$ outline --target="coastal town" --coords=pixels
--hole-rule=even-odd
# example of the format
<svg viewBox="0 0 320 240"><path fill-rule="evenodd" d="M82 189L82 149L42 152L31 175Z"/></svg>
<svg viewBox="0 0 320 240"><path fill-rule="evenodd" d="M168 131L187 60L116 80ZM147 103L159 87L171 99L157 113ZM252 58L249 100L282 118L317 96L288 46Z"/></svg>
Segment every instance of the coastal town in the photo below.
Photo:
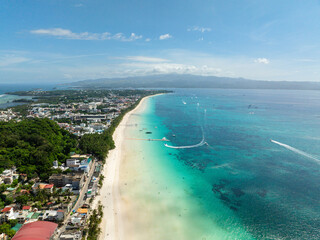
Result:
<svg viewBox="0 0 320 240"><path fill-rule="evenodd" d="M49 162L46 170L39 170L34 166L29 165L34 171L25 168L23 163L0 165L0 194L1 198L0 205L0 240L36 239L40 236L44 239L78 240L83 239L97 239L99 232L99 225L103 206L94 199L99 195L105 176L102 174L108 150L112 148L114 144L103 140L101 144L111 145L107 149L95 150L98 144L92 143L101 137L106 139L111 135L125 113L130 110L145 96L157 93L156 91L108 91L75 91L65 92L35 91L16 93L28 96L33 96L34 100L24 104L19 104L15 107L0 110L0 128L5 129L8 124L34 123L40 125L54 122L54 132L62 131L62 136L68 135L69 147L70 152L64 154L64 156ZM3 151L8 151L12 148L0 146L0 161L6 161L6 155Z"/></svg>

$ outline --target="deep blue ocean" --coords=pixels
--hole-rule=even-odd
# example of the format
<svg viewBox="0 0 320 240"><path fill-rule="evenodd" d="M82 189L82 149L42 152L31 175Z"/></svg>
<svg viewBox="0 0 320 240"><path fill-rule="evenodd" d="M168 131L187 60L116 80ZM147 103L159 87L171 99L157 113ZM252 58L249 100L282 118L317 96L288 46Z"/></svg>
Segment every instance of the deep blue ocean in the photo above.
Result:
<svg viewBox="0 0 320 240"><path fill-rule="evenodd" d="M198 197L208 213L215 215L216 207L213 203L217 199L225 206L231 210L238 223L256 239L320 239L320 91L314 91L257 90L191 89L176 89L174 93L154 98L155 114L167 130L166 137L171 140L169 146L190 146L201 143L203 136L207 144L193 148L174 149L176 155L174 161L178 161L188 168L195 178L199 178L211 187L207 189L192 183L193 195Z"/></svg>

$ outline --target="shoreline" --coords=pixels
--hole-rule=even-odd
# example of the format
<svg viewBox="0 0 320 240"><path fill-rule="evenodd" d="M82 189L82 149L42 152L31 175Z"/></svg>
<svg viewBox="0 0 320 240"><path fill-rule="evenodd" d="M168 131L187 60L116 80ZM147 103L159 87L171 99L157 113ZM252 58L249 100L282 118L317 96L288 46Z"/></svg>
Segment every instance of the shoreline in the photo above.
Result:
<svg viewBox="0 0 320 240"><path fill-rule="evenodd" d="M102 188L100 190L100 194L95 200L93 204L93 208L97 207L99 200L104 208L104 213L102 221L100 225L101 231L99 238L101 240L106 240L123 239L124 231L123 220L121 216L121 198L119 190L119 181L120 167L122 159L123 146L124 138L124 132L126 128L127 123L131 115L143 110L142 108L145 102L148 98L154 97L163 94L157 94L143 97L138 105L132 110L125 115L119 125L116 129L113 135L113 139L115 143L115 149L111 150L109 153L104 166L102 174L105 176Z"/></svg>

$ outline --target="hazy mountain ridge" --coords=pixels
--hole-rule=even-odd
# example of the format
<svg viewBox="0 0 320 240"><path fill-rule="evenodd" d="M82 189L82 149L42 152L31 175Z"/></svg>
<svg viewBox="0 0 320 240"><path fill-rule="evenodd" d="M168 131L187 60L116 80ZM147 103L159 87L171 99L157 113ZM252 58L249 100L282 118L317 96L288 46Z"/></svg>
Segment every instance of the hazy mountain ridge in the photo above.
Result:
<svg viewBox="0 0 320 240"><path fill-rule="evenodd" d="M246 89L281 89L304 90L320 90L320 82L305 82L283 81L274 81L252 80L241 78L218 77L214 76L202 76L183 74L165 74L163 75L155 75L134 77L118 78L107 78L88 80L79 81L68 84L67 85L75 87L92 88L102 88L100 87L109 88L223 88Z"/></svg>

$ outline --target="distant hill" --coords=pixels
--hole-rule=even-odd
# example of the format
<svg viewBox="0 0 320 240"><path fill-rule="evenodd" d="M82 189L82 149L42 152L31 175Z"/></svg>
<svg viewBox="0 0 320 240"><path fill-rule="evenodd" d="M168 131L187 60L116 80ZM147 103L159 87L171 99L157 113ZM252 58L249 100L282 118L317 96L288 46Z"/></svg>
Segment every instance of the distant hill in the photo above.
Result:
<svg viewBox="0 0 320 240"><path fill-rule="evenodd" d="M218 77L214 76L202 76L182 74L165 74L161 75L155 75L135 77L117 78L106 78L80 81L67 84L69 86L83 88L212 88L247 89L281 89L304 90L320 90L320 82L305 82L283 81L268 81L252 80L241 78Z"/></svg>

